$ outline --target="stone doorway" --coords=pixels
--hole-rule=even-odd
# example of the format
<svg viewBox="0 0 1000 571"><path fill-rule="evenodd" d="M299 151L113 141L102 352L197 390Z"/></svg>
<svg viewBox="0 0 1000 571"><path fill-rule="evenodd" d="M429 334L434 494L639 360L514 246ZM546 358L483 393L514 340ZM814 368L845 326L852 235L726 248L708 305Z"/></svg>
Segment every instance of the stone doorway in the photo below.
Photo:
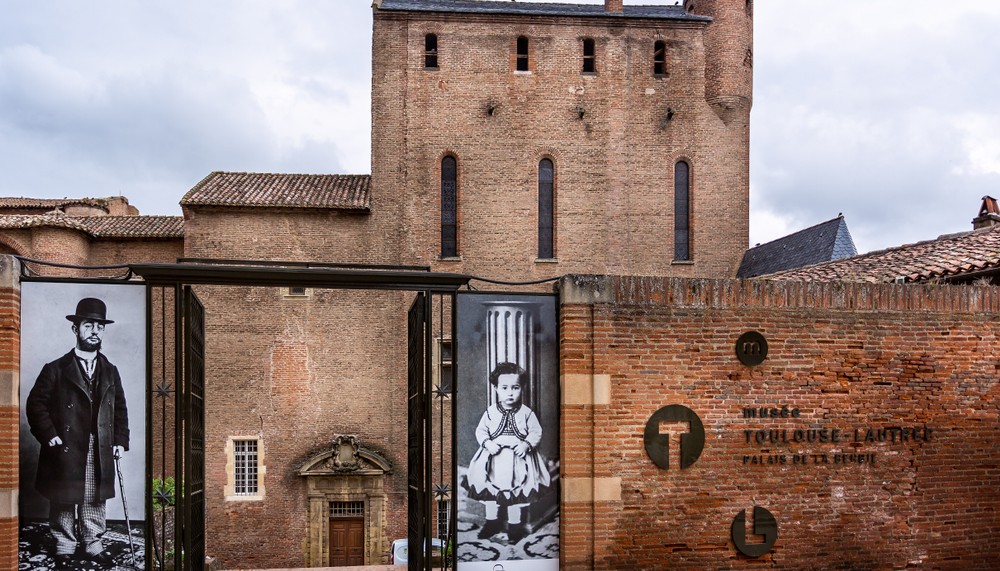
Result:
<svg viewBox="0 0 1000 571"><path fill-rule="evenodd" d="M380 564L388 551L389 541L385 534L387 497L384 487L384 477L392 471L388 461L376 452L365 448L355 435L341 435L334 438L331 449L310 458L298 472L307 482L308 510L305 565L311 567Z"/></svg>

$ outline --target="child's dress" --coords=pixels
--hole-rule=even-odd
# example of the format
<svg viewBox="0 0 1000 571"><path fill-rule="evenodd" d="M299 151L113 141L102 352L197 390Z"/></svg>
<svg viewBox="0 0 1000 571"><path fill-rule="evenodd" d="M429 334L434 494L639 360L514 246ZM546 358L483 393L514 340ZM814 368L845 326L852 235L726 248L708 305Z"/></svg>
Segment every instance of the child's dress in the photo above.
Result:
<svg viewBox="0 0 1000 571"><path fill-rule="evenodd" d="M542 436L542 429L532 409L522 405L510 410L504 410L498 402L485 411L476 429L476 437L481 446L470 462L467 477L467 481L470 497L480 500L504 501L508 503L522 503L528 501L529 496L550 483L550 476L543 456L536 451ZM495 455L491 455L482 444L492 438L502 449ZM518 457L513 449L521 441L528 443L529 448L524 457Z"/></svg>

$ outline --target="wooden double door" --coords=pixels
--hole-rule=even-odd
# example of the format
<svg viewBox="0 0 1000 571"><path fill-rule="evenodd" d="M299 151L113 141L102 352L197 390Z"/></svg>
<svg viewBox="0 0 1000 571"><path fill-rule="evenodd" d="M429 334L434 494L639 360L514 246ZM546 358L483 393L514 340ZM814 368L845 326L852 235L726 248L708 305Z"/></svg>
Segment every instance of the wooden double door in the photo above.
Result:
<svg viewBox="0 0 1000 571"><path fill-rule="evenodd" d="M364 557L365 540L364 525L364 518L331 517L329 523L330 559L329 563L330 567L347 566L359 566L365 564Z"/></svg>

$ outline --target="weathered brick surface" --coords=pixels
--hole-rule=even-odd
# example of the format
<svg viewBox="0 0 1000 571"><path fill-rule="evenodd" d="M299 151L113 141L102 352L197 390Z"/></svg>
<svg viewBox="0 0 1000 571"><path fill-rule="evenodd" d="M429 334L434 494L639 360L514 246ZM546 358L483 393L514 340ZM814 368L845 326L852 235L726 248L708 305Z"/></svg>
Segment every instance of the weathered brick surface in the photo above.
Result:
<svg viewBox="0 0 1000 571"><path fill-rule="evenodd" d="M707 99L706 82L707 49L722 57L735 57L727 42L743 42L736 66L741 66L751 40L743 1L698 3L725 17L722 24L607 18L500 17L469 15L376 13L373 56L373 179L375 214L387 207L403 236L401 261L432 265L437 269L521 280L577 272L702 276L732 276L748 241L748 126L751 91L749 82L720 86L714 94L740 103L724 123ZM556 174L556 263L536 263L537 164L543 157L554 161ZM439 260L440 162L449 153L458 159L459 260ZM673 165L682 158L692 164L692 264L673 264ZM530 39L530 73L514 71L515 40L520 34ZM596 40L597 74L581 74L582 37ZM438 35L439 69L423 69L424 37L430 33ZM653 43L666 40L668 76L653 76ZM724 26L733 28L712 33L719 37L709 42L705 32Z"/></svg>
<svg viewBox="0 0 1000 571"><path fill-rule="evenodd" d="M760 563L786 569L993 568L1000 536L1000 456L998 383L1000 299L995 288L858 286L621 278L607 281L612 290L611 303L564 305L561 310L562 373L610 374L613 390L610 405L563 409L563 474L621 477L621 502L596 502L592 515L581 507L563 509L563 555L568 568L595 557L597 568L742 568L754 562L736 552L729 529L736 514L759 504L772 512L780 525L777 545ZM644 451L642 436L646 421L660 406L682 404L698 413L706 429L706 446L697 463L686 470L656 468ZM767 361L753 368L742 365L735 357L736 337L748 330L763 332L770 345ZM891 441L865 441L865 430L889 427L931 429L929 440ZM840 442L794 442L795 430L841 430ZM744 418L745 407L799 410L799 417ZM874 463L837 463L838 454L874 455ZM783 431L791 442L769 442L771 431ZM589 444L602 453L592 461L583 451ZM757 443L758 430L768 431L764 443ZM798 454L808 463L794 463Z"/></svg>

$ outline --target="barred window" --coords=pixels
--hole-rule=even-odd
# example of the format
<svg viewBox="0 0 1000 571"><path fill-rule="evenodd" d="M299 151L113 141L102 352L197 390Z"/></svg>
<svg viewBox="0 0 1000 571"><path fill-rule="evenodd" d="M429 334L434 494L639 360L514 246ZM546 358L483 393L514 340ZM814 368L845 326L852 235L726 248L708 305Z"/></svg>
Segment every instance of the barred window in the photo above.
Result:
<svg viewBox="0 0 1000 571"><path fill-rule="evenodd" d="M234 494L238 496L254 496L258 494L258 440L233 440L234 462Z"/></svg>
<svg viewBox="0 0 1000 571"><path fill-rule="evenodd" d="M447 541L449 530L450 506L450 499L439 499L437 502L437 536L444 541Z"/></svg>
<svg viewBox="0 0 1000 571"><path fill-rule="evenodd" d="M329 516L332 518L346 517L344 518L363 517L364 515L364 501L352 501L348 502L331 502L329 508Z"/></svg>

